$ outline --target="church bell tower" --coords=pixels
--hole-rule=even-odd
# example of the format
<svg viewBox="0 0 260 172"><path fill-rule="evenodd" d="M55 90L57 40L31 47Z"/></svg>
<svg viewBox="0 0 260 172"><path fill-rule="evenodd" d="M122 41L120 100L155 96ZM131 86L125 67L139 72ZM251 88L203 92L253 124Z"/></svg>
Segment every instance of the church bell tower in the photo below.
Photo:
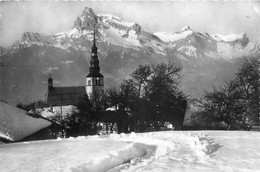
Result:
<svg viewBox="0 0 260 172"><path fill-rule="evenodd" d="M53 88L53 78L52 80L51 76L49 76L48 81L48 89L50 92Z"/></svg>
<svg viewBox="0 0 260 172"><path fill-rule="evenodd" d="M96 45L95 32L95 28L94 26L93 41L93 45L91 49L91 57L89 69L89 73L86 77L86 92L89 98L90 98L96 93L105 91L104 90L104 77L100 72L99 60L98 58L97 51L98 49Z"/></svg>

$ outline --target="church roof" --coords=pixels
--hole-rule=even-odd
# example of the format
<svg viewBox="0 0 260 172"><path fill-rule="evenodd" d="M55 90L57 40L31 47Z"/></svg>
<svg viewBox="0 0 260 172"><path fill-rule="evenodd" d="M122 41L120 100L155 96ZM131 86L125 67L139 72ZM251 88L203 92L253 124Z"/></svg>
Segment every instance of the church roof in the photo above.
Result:
<svg viewBox="0 0 260 172"><path fill-rule="evenodd" d="M98 73L90 73L85 77L104 77L102 74Z"/></svg>
<svg viewBox="0 0 260 172"><path fill-rule="evenodd" d="M53 106L61 106L70 105L77 105L80 100L86 93L85 86L78 86L74 87L52 87L52 88L48 90L47 104Z"/></svg>

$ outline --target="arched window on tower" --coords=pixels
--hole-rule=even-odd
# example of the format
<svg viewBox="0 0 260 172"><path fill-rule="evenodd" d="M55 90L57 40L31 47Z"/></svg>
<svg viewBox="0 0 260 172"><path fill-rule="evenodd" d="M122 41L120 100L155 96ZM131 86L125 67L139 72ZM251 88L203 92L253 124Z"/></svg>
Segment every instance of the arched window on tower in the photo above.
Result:
<svg viewBox="0 0 260 172"><path fill-rule="evenodd" d="M91 80L88 80L88 85L91 85Z"/></svg>

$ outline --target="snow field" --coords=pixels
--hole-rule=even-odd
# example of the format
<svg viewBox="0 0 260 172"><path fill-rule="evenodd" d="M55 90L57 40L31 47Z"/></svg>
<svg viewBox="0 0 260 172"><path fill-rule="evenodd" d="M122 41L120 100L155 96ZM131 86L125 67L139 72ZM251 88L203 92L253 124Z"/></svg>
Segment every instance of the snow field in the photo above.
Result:
<svg viewBox="0 0 260 172"><path fill-rule="evenodd" d="M98 14L99 17L103 17L102 20L103 18L103 22L107 24L112 21L118 24L118 25L122 25L126 27L131 27L136 23L131 23L124 21L118 17L110 14Z"/></svg>
<svg viewBox="0 0 260 172"><path fill-rule="evenodd" d="M122 37L125 32L126 34L126 31L110 26L109 29L104 30L104 40L112 44L125 47L128 48L139 49L137 48L141 46L139 41L138 39L135 31L131 30L128 32L128 36L129 37L125 38Z"/></svg>
<svg viewBox="0 0 260 172"><path fill-rule="evenodd" d="M217 167L220 171L245 172L259 172L260 166L260 144L258 144L260 141L260 132L233 131L227 132L219 131L209 132L210 138L214 138L214 142L219 146L211 148L214 153L211 154L211 158L210 165L215 168Z"/></svg>
<svg viewBox="0 0 260 172"><path fill-rule="evenodd" d="M259 171L260 167L260 134L259 132L231 131L164 131L160 132L121 134L112 134L108 136L84 136L72 138L30 142L0 145L0 171L74 171L103 172L101 171L116 172L120 171L135 172L141 171L148 172L167 172L176 171L201 172L221 171L236 172Z"/></svg>
<svg viewBox="0 0 260 172"><path fill-rule="evenodd" d="M152 165L154 171L160 170L162 168L166 168L166 171L175 169L175 164L179 164L184 162L188 163L203 164L207 164L208 155L206 154L209 143L205 139L201 141L205 136L200 134L196 135L192 135L189 133L178 133L169 131L171 132L155 132L138 134L132 133L128 136L123 134L119 135L112 134L109 138L131 142L142 143L147 145L156 146L155 152L147 158L142 158L136 165L135 163L129 167L129 165L121 165L128 168L120 171L144 171L148 168L149 169L151 165ZM169 155L171 158L170 160L172 164L165 166L165 161L169 161ZM152 164L156 164L156 167ZM157 163L163 161L158 164Z"/></svg>
<svg viewBox="0 0 260 172"><path fill-rule="evenodd" d="M157 147L156 151L153 156L142 160L137 164L132 164L120 171L136 172L134 171L165 172L174 171L202 172L220 171L227 172L225 171L236 172L252 171L255 172L260 170L260 144L255 144L260 141L260 132L230 131L172 131L170 132L145 133L139 134L132 134L128 137L122 137L121 139L129 141L145 143L146 144L156 145Z"/></svg>
<svg viewBox="0 0 260 172"><path fill-rule="evenodd" d="M4 145L0 147L1 157L0 171L65 171L84 171L99 172L106 171L114 167L129 161L134 158L141 157L146 154L147 145L135 143L130 143L119 141L115 141L108 139L102 139L95 137L78 137L80 138L59 139L55 140L19 143Z"/></svg>
<svg viewBox="0 0 260 172"><path fill-rule="evenodd" d="M187 38L187 37L193 33L193 31L191 30L184 30L180 33L172 33L162 32L158 32L152 33L155 35L159 37L162 41L167 42L173 42L183 39Z"/></svg>
<svg viewBox="0 0 260 172"><path fill-rule="evenodd" d="M246 33L244 32L239 34L235 34L225 35L215 34L212 36L215 40L220 41L229 42L233 42L238 40L242 40L246 35Z"/></svg>
<svg viewBox="0 0 260 172"><path fill-rule="evenodd" d="M111 171L137 171L165 157L180 148L180 144L185 144L195 151L194 155L201 159L206 155L203 152L205 148L200 142L197 136L181 134L176 135L171 132L160 132L156 133L146 133L138 134L134 133L128 134L112 134L108 136L80 136L82 137L63 139L59 138L55 140L28 142L11 144L7 144L0 147L1 156L0 159L1 162L0 169L5 169L5 171L84 171L98 172L110 170ZM13 163L12 167L9 163Z"/></svg>

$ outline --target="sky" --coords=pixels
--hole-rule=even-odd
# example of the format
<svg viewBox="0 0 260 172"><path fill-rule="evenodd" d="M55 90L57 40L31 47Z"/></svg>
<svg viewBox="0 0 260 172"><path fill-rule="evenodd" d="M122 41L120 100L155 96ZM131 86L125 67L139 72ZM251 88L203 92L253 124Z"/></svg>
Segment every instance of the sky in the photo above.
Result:
<svg viewBox="0 0 260 172"><path fill-rule="evenodd" d="M90 7L94 10L96 14L112 14L119 17L128 22L135 22L139 24L147 30L151 32L175 32L180 31L182 27L189 25L192 29L203 33L228 35L229 34L237 34L246 32L250 40L254 42L260 42L260 2L254 1L244 1L240 2L230 1L188 1L145 1L76 1L29 1L13 2L0 0L0 46L11 46L15 41L20 40L21 36L24 32L35 32L43 34L52 34L69 31L72 29L76 17L81 15L84 7Z"/></svg>

